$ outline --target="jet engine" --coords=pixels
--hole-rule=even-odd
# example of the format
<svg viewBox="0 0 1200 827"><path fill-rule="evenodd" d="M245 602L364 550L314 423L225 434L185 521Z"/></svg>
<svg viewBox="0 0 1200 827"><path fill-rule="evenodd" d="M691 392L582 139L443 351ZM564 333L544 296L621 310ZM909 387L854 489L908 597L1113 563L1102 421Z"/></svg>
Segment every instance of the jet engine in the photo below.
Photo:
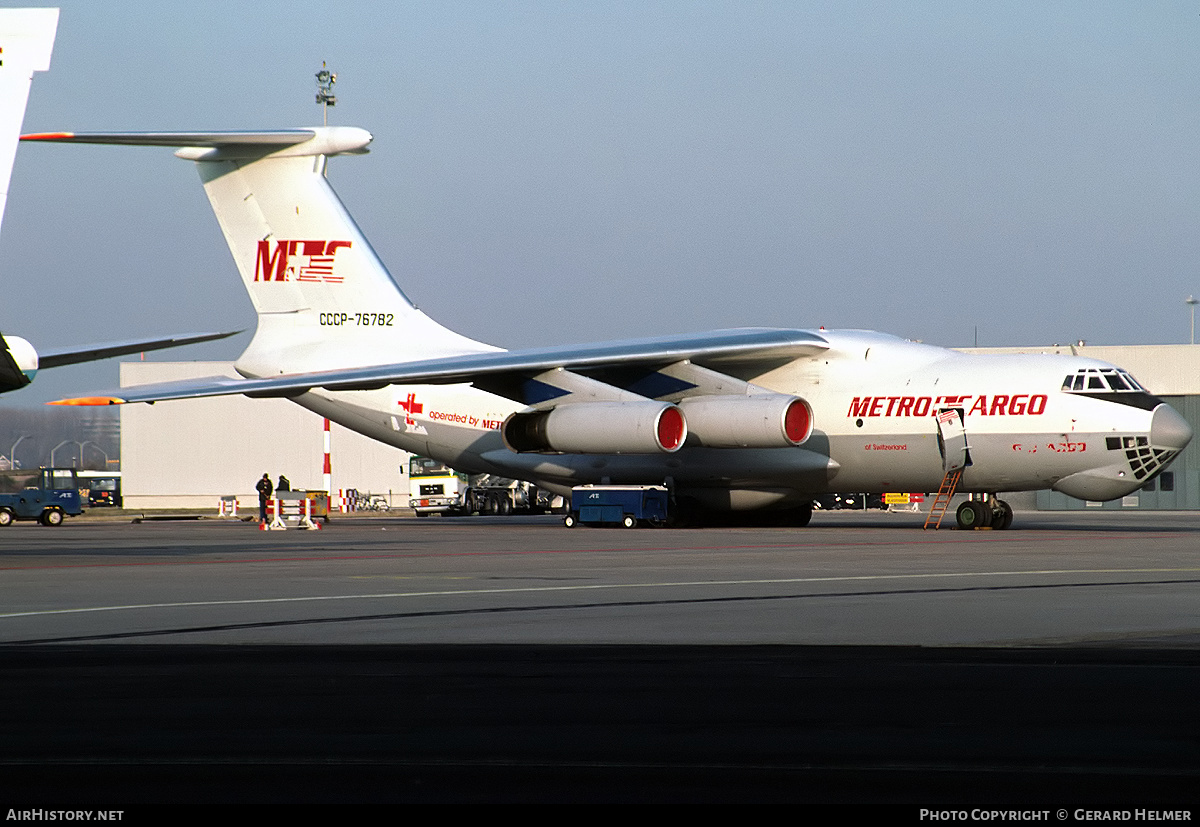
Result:
<svg viewBox="0 0 1200 827"><path fill-rule="evenodd" d="M689 433L705 446L719 448L762 448L791 447L803 444L812 433L812 409L803 398L781 394L764 394L760 395L720 395L687 397L679 403L686 417Z"/></svg>
<svg viewBox="0 0 1200 827"><path fill-rule="evenodd" d="M685 419L679 408L672 404L647 400L626 402L590 402L566 404L551 410L511 414L502 426L502 435L505 445L514 452L551 452L597 454L645 454L674 452L682 446L688 431Z"/></svg>
<svg viewBox="0 0 1200 827"><path fill-rule="evenodd" d="M4 335L0 337L3 343L4 353L0 354L0 392L21 388L29 383L38 369L39 362L37 353L31 344L21 337Z"/></svg>

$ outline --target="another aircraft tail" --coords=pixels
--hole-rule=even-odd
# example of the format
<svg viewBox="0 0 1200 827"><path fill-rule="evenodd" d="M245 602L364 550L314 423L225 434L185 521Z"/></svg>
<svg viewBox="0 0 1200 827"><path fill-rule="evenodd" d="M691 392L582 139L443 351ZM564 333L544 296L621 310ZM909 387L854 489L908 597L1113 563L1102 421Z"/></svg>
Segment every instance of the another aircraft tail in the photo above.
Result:
<svg viewBox="0 0 1200 827"><path fill-rule="evenodd" d="M195 161L205 189L259 318L256 336L236 365L244 375L260 377L296 372L379 364L495 350L444 328L417 309L400 290L325 178L326 158L336 154L364 154L372 136L364 130L350 127L316 127L260 132L176 133L49 133L25 136L24 140L169 146L179 147L176 156Z"/></svg>
<svg viewBox="0 0 1200 827"><path fill-rule="evenodd" d="M0 9L0 103L3 107L0 117L0 217L4 210L19 137L34 71L48 71L59 18L59 10L55 8L34 8L30 9Z"/></svg>
<svg viewBox="0 0 1200 827"><path fill-rule="evenodd" d="M20 133L34 72L48 70L57 30L59 10L55 8L35 8L31 9L0 9L0 218L4 212ZM0 335L0 392L21 388L30 382L37 370L37 354L29 343L20 337Z"/></svg>

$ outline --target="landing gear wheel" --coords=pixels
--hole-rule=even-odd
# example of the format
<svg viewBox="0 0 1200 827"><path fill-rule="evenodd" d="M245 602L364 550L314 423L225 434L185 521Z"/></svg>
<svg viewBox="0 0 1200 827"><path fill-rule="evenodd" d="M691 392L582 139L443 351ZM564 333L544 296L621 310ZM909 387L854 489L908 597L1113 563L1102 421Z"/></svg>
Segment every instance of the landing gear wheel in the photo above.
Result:
<svg viewBox="0 0 1200 827"><path fill-rule="evenodd" d="M574 528L577 524L577 518L572 514L568 513L563 519L563 523L566 528Z"/></svg>
<svg viewBox="0 0 1200 827"><path fill-rule="evenodd" d="M57 509L46 509L39 519L43 526L57 526L62 524L64 517L63 511Z"/></svg>
<svg viewBox="0 0 1200 827"><path fill-rule="evenodd" d="M14 520L13 512L7 509L0 509L0 527L6 527L12 524Z"/></svg>
<svg viewBox="0 0 1200 827"><path fill-rule="evenodd" d="M622 524L624 528L630 529L635 528L637 524L636 518L631 515L625 515L622 520Z"/></svg>
<svg viewBox="0 0 1200 827"><path fill-rule="evenodd" d="M791 514L790 525L794 527L805 527L810 523L813 512L813 503L809 502L792 510Z"/></svg>
<svg viewBox="0 0 1200 827"><path fill-rule="evenodd" d="M983 527L989 524L990 510L985 503L978 501L968 501L961 504L956 513L956 517L958 528L964 530L972 530L979 527Z"/></svg>
<svg viewBox="0 0 1200 827"><path fill-rule="evenodd" d="M993 514L992 521L992 527L997 530L1007 530L1012 524L1014 515L1013 510L1009 504L1002 500L997 500L996 503L999 510Z"/></svg>

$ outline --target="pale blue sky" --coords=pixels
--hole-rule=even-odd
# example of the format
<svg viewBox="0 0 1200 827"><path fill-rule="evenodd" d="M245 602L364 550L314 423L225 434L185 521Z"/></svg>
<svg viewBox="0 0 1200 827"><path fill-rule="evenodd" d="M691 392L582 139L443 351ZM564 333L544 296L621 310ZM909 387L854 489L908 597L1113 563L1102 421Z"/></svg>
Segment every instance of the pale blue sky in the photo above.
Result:
<svg viewBox="0 0 1200 827"><path fill-rule="evenodd" d="M997 345L1065 342L1081 337L1098 344L1182 343L1188 336L1187 294L1200 292L1197 262L1200 245L1200 6L1193 2L387 2L150 4L64 1L51 70L35 77L25 131L262 128L320 123L312 75L326 59L339 76L333 122L367 127L376 135L371 155L336 160L330 180L402 286L431 316L472 337L514 347L751 325L873 328L949 346ZM1 329L52 346L166 333L253 327L254 317L192 167L165 150L22 145L0 238ZM2 404L24 404L116 384L114 366L53 371ZM248 336L156 357L233 359Z"/></svg>

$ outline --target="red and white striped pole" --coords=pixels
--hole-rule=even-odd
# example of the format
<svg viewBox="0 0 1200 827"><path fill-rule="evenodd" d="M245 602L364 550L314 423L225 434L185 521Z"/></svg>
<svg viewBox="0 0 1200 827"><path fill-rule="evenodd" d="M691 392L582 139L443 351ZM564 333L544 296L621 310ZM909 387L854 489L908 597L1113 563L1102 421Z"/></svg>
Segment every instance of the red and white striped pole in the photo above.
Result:
<svg viewBox="0 0 1200 827"><path fill-rule="evenodd" d="M324 448L324 459L323 482L325 491L331 495L331 453L330 430L330 420L325 417L324 422L323 446Z"/></svg>

